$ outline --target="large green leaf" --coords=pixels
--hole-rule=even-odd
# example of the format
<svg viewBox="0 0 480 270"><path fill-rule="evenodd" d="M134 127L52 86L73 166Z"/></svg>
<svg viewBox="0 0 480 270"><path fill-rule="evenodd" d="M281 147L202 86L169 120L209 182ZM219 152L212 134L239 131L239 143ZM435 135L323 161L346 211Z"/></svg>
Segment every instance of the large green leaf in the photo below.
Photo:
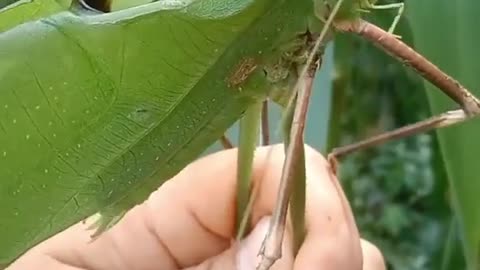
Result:
<svg viewBox="0 0 480 270"><path fill-rule="evenodd" d="M477 28L480 23L480 1L476 0L414 0L407 2L407 13L411 22L414 35L414 44L416 49L430 59L476 94L480 96L480 56L478 52L480 45L480 33ZM480 202L479 198L480 188L478 159L480 152L480 120L476 119L472 121L437 132L445 166L450 181L453 206L459 219L464 241L465 254L468 262L469 269L480 269ZM431 85L427 84L427 90L431 108L433 113L439 113L454 107L454 103L447 98Z"/></svg>
<svg viewBox="0 0 480 270"><path fill-rule="evenodd" d="M197 0L192 2L175 0L157 2L107 14L83 15L61 12L37 21L26 22L0 34L0 180L0 265L8 263L37 242L98 211L102 212L105 223L147 197L149 193L193 160L231 126L253 102L265 97L273 82L266 69L276 67L280 56L287 50L297 51L297 36L305 34L313 16L311 0ZM277 80L282 87L291 88L292 77Z"/></svg>
<svg viewBox="0 0 480 270"><path fill-rule="evenodd" d="M4 31L12 27L25 22L41 18L69 8L71 1L69 0L21 0L19 1L14 1L4 2L5 6L0 4L0 32Z"/></svg>
<svg viewBox="0 0 480 270"><path fill-rule="evenodd" d="M112 1L111 2L111 8L113 11L118 10L130 8L136 6L153 2L155 2L156 1L148 0L114 0Z"/></svg>

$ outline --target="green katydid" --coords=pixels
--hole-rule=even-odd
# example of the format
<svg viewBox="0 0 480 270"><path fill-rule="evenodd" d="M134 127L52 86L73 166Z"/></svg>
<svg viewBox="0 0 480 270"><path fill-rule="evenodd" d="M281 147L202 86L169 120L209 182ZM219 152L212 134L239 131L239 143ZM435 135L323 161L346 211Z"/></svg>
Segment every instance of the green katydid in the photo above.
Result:
<svg viewBox="0 0 480 270"><path fill-rule="evenodd" d="M291 96L296 84L298 67L305 64L305 51L311 49L311 38L322 31L323 12L337 1L289 0L213 0L175 1L159 2L106 14L81 15L65 11L9 28L0 34L0 77L2 88L0 95L2 110L0 116L0 203L2 207L0 223L0 264L7 264L38 242L97 212L102 214L98 232L103 231L128 209L146 198L148 194L194 159L213 142L250 107L263 101L267 96L278 97L278 92L285 91ZM347 11L365 7L344 5ZM146 43L143 39L147 36L159 36ZM346 25L336 24L338 30ZM344 2L359 4L352 0Z"/></svg>
<svg viewBox="0 0 480 270"><path fill-rule="evenodd" d="M145 199L149 193L195 158L241 116L249 105L264 99L272 85L287 90L295 75L287 73L287 77L266 75L266 70L289 69L293 61L277 65L281 55L302 49L305 31L317 32L321 25L313 14L313 1L233 0L222 1L198 0L194 1L163 1L107 14L79 15L66 11L10 28L0 35L2 61L0 65L2 110L0 135L1 155L0 176L2 180L0 202L2 206L0 263L7 264L33 245L72 224L100 211L102 215L99 231L103 230L131 207ZM158 37L147 43L142 40L147 36ZM49 69L43 68L47 60Z"/></svg>

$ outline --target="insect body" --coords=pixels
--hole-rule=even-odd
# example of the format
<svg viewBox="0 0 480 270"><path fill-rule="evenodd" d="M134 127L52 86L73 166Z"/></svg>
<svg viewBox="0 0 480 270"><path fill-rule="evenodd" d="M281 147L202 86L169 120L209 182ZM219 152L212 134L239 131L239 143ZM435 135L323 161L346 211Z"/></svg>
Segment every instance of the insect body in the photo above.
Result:
<svg viewBox="0 0 480 270"><path fill-rule="evenodd" d="M99 224L100 233L124 212L145 199L151 192L197 157L227 130L259 96L266 96L274 85L267 78L263 64L276 63L283 53L279 48L293 41L308 29L315 32L312 0L197 0L193 1L161 1L135 8L111 13L82 16L61 12L40 20L28 22L0 33L0 106L0 265L9 263L38 242L97 212L102 214ZM256 66L248 61L240 74L224 67L233 67L254 56L261 64ZM242 84L242 91L231 91L229 85ZM212 3L221 5L217 10Z"/></svg>

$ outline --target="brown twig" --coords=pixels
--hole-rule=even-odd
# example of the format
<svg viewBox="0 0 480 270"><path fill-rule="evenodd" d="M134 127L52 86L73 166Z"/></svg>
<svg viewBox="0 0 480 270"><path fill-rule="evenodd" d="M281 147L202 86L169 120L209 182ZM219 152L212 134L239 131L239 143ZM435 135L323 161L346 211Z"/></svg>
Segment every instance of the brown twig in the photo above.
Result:
<svg viewBox="0 0 480 270"><path fill-rule="evenodd" d="M262 137L262 145L269 145L270 143L269 117L268 100L266 100L263 102L262 113L261 125Z"/></svg>

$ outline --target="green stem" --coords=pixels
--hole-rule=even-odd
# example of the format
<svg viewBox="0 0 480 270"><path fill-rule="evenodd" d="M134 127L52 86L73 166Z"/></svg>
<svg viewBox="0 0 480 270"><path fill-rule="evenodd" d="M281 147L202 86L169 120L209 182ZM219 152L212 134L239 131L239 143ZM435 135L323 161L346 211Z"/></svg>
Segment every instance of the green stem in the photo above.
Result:
<svg viewBox="0 0 480 270"><path fill-rule="evenodd" d="M262 102L258 102L251 106L240 120L240 127L239 142L237 166L237 216L236 221L237 239L243 238L245 229L248 225L248 221L249 217L244 215L247 209L250 196L251 178L254 154L258 141L260 129L260 123L262 108Z"/></svg>

